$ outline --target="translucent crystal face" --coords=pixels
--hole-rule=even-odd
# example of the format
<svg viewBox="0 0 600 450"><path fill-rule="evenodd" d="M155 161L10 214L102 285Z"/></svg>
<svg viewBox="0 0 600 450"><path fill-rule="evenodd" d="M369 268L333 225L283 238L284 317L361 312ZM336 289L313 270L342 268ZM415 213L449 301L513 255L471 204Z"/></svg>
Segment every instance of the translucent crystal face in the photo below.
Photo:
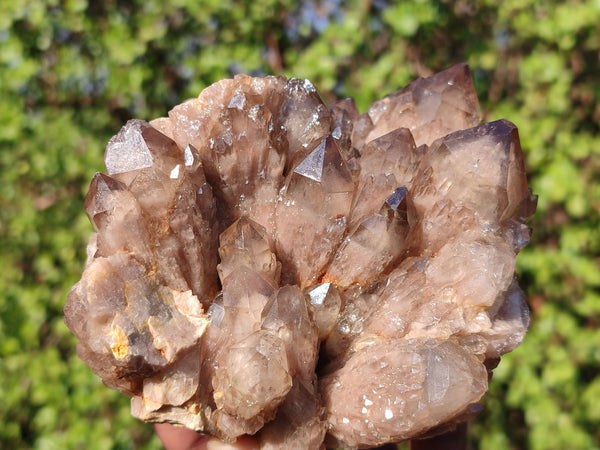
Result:
<svg viewBox="0 0 600 450"><path fill-rule="evenodd" d="M535 201L527 187L517 128L506 120L479 125L478 104L468 67L462 64L421 80L373 104L365 114L359 114L351 99L339 101L327 108L308 80L240 76L211 85L196 98L175 107L165 119L129 121L107 145L105 159L108 174L95 175L84 206L97 231L90 240L86 270L70 293L65 310L66 323L79 339L78 354L106 383L130 396L133 415L147 421L176 423L231 441L243 434L254 434L264 448L370 447L442 430L477 413L475 406L487 389L489 363L519 345L529 323L528 308L514 276L515 254L528 242L529 231L523 221L535 211Z"/></svg>

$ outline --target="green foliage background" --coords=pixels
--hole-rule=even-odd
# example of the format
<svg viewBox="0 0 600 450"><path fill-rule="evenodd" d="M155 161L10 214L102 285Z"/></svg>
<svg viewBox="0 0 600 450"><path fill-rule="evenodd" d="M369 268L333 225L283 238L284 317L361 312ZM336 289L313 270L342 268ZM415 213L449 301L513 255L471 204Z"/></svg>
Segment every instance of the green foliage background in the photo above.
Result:
<svg viewBox="0 0 600 450"><path fill-rule="evenodd" d="M534 192L540 195L538 212L532 221L533 241L518 257L518 271L531 299L534 323L523 345L505 358L496 370L484 412L471 427L470 438L475 449L600 449L600 93L600 1L472 0L351 1L197 0L13 0L0 2L0 325L0 448L101 449L160 448L149 426L130 419L127 398L106 388L74 354L74 339L63 324L62 309L68 289L77 281L83 267L84 245L92 229L81 207L92 174L101 169L104 143L131 117L150 118L164 115L173 105L198 94L208 84L236 73L280 74L310 78L326 100L353 95L362 111L371 101L401 87L419 75L426 75L463 60L471 64L486 121L505 117L518 125Z"/></svg>

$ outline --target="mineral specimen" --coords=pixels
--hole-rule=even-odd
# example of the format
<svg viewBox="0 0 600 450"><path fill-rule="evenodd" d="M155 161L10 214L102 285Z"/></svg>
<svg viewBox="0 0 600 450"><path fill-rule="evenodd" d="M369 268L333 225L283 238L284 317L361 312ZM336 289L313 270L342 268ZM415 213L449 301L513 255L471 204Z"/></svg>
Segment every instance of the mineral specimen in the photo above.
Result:
<svg viewBox="0 0 600 450"><path fill-rule="evenodd" d="M243 434L254 434L265 449L365 448L439 432L476 414L478 402L487 389L489 368L521 342L528 325L528 307L514 275L515 254L530 240L525 220L535 211L535 199L528 189L516 126L504 120L479 125L478 104L468 67L463 63L426 79L419 79L401 91L374 103L365 114L359 114L351 99L325 106L310 81L277 77L255 78L243 75L213 84L194 99L175 107L165 119L129 121L108 144L104 158L108 174L95 174L84 206L97 231L90 240L86 270L69 295L65 311L67 325L79 339L78 354L110 386L130 396L133 415L147 421L175 423L231 441Z"/></svg>

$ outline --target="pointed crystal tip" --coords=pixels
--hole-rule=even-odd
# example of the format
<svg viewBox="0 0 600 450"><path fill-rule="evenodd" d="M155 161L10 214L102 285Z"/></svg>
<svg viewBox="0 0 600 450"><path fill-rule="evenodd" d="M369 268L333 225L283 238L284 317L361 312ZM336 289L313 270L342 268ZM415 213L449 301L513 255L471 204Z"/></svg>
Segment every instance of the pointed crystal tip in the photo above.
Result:
<svg viewBox="0 0 600 450"><path fill-rule="evenodd" d="M294 172L300 175L311 179L318 182L322 182L323 170L323 166L325 157L326 141L322 140L317 146L294 170Z"/></svg>
<svg viewBox="0 0 600 450"><path fill-rule="evenodd" d="M386 202L392 210L397 210L400 205L405 199L408 191L406 187L398 187L386 200Z"/></svg>
<svg viewBox="0 0 600 450"><path fill-rule="evenodd" d="M151 126L142 120L134 119L126 123L116 136L111 138L105 150L105 154L104 161L109 175L112 175L141 169L151 167L153 163L153 157L143 136L143 129Z"/></svg>

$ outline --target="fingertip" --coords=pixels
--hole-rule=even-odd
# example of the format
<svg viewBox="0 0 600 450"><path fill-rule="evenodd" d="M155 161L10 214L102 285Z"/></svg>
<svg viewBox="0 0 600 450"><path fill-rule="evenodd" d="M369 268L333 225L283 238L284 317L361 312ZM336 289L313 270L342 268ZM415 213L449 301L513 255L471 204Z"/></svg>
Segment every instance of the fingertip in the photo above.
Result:
<svg viewBox="0 0 600 450"><path fill-rule="evenodd" d="M206 450L206 442L209 438L194 431L183 427L176 426L166 423L160 423L153 425L158 436L166 450Z"/></svg>
<svg viewBox="0 0 600 450"><path fill-rule="evenodd" d="M224 443L219 440L215 438L211 438L207 441L206 446L206 450L258 450L259 448L258 441L254 438L250 436L242 436L237 439L235 443L231 444Z"/></svg>
<svg viewBox="0 0 600 450"><path fill-rule="evenodd" d="M258 441L251 436L241 436L232 444L225 443L214 437L203 435L183 427L176 426L166 423L154 424L155 430L162 443L166 450L258 450L259 446Z"/></svg>

